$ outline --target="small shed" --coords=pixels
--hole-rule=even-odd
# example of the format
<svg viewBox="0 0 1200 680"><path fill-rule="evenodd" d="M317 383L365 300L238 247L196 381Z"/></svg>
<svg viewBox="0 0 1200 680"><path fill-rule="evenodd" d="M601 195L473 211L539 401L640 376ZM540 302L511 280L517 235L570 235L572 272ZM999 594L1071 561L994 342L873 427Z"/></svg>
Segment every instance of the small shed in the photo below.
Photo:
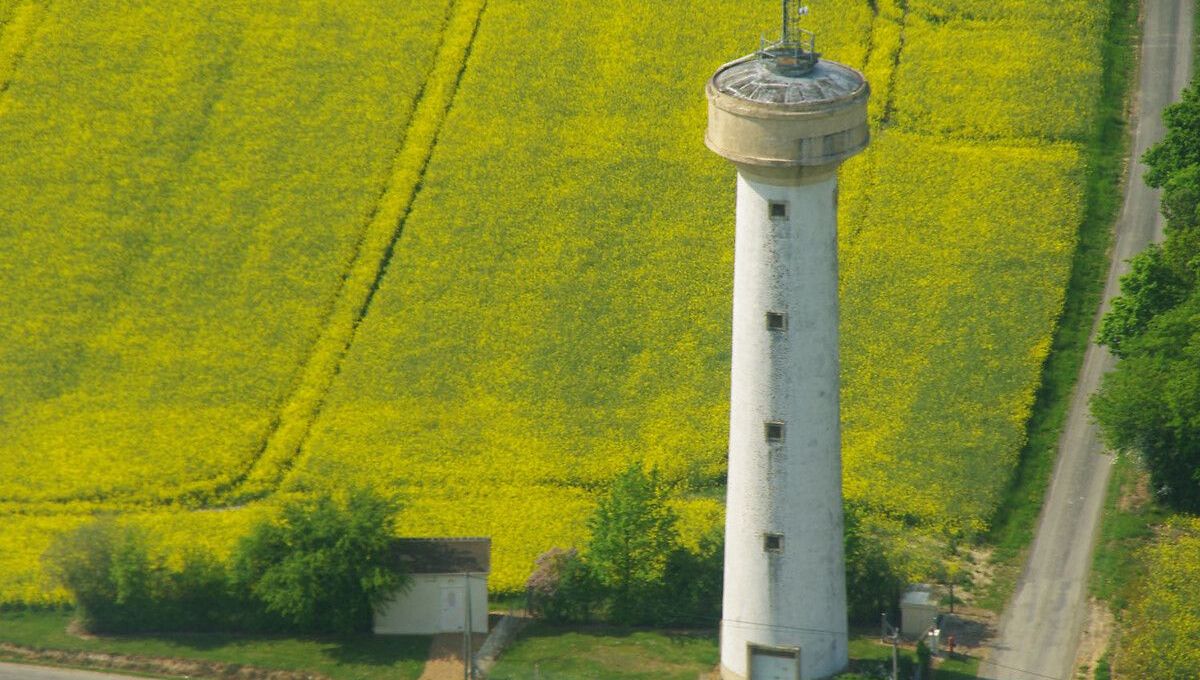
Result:
<svg viewBox="0 0 1200 680"><path fill-rule="evenodd" d="M487 581L490 568L490 538L406 538L395 541L393 555L396 565L411 576L410 588L394 595L375 614L373 630L378 635L426 635L466 631L468 618L472 633L486 633L488 626L488 592Z"/></svg>
<svg viewBox="0 0 1200 680"><path fill-rule="evenodd" d="M938 613L938 609L936 599L930 586L922 584L909 587L904 594L901 600L901 634L909 638L918 638L935 625Z"/></svg>

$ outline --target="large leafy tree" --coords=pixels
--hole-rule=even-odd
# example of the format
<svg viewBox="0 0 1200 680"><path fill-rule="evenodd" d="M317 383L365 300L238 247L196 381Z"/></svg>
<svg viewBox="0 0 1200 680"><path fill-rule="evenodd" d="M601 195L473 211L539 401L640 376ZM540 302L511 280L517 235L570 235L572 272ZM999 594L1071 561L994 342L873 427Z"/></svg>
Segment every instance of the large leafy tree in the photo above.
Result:
<svg viewBox="0 0 1200 680"><path fill-rule="evenodd" d="M1093 411L1109 444L1118 449L1136 452L1141 455L1161 496L1171 507L1200 512L1200 293L1194 293L1186 302L1154 319L1145 332L1125 347L1125 356L1114 372L1107 376L1092 403Z"/></svg>
<svg viewBox="0 0 1200 680"><path fill-rule="evenodd" d="M1121 280L1121 295L1114 299L1110 311L1104 316L1098 338L1100 343L1108 346L1117 356L1125 356L1127 344L1144 333L1151 320L1156 316L1176 306L1187 296L1188 287L1185 281L1170 267L1164 262L1164 250L1156 245L1151 246L1130 260L1131 269Z"/></svg>
<svg viewBox="0 0 1200 680"><path fill-rule="evenodd" d="M653 615L647 605L660 587L669 558L676 546L675 515L666 502L666 493L656 472L646 473L636 464L615 477L608 491L601 499L589 522L591 536L586 559L611 597L610 618L615 622L628 624L639 623Z"/></svg>
<svg viewBox="0 0 1200 680"><path fill-rule="evenodd" d="M339 499L327 494L286 504L278 520L260 523L239 546L234 568L237 581L271 613L284 619L293 627L303 631L344 633L370 630L373 611L391 594L408 583L408 578L398 570L391 557L398 503L365 489L353 489Z"/></svg>
<svg viewBox="0 0 1200 680"><path fill-rule="evenodd" d="M1200 92L1194 84L1184 90L1180 101L1168 107L1164 112L1164 119L1167 129L1163 140L1147 151L1143 159L1149 167L1144 179L1151 187L1163 187L1173 175L1191 166L1200 165Z"/></svg>

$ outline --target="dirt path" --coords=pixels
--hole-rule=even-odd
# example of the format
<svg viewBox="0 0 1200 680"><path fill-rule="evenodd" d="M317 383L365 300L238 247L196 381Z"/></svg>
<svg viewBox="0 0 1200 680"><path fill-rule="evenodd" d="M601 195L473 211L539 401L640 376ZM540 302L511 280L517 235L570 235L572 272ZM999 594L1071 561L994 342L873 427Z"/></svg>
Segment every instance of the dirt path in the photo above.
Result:
<svg viewBox="0 0 1200 680"><path fill-rule="evenodd" d="M463 636L458 633L435 634L430 649L429 656L421 676L418 680L463 680L464 676L463 651ZM487 637L486 633L477 633L472 636L473 649L472 654L477 653Z"/></svg>
<svg viewBox="0 0 1200 680"><path fill-rule="evenodd" d="M1001 619L997 638L992 642L988 660L981 665L978 677L996 680L1071 679L1081 632L1087 613L1086 588L1092 560L1092 552L1111 467L1088 411L1088 399L1115 361L1106 350L1093 344L1088 348L1059 446L1059 458L1027 564L1016 590ZM1162 109L1176 98L1190 77L1193 16L1193 0L1144 0L1142 45L1134 122L1133 162L1117 229L1117 238L1101 311L1107 311L1110 299L1119 292L1119 278L1128 268L1126 261L1152 241L1162 240L1163 225L1158 209L1158 194L1144 185L1145 166L1139 161L1147 148L1163 137Z"/></svg>

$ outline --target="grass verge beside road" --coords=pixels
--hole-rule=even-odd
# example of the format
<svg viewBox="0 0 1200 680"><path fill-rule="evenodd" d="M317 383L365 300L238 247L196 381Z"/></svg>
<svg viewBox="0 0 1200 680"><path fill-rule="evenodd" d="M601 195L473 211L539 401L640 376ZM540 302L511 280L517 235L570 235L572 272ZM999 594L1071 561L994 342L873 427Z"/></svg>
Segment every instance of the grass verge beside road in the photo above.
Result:
<svg viewBox="0 0 1200 680"><path fill-rule="evenodd" d="M335 680L415 680L420 676L427 657L430 641L428 637L400 637L363 635L313 638L219 634L179 634L82 637L66 632L73 613L68 610L18 610L0 612L0 643L47 650L90 652L115 655L212 662L233 666L251 666L259 668L319 673ZM0 661L15 657L0 650Z"/></svg>
<svg viewBox="0 0 1200 680"><path fill-rule="evenodd" d="M1127 456L1119 456L1114 466L1094 557L1089 588L1091 595L1109 604L1114 613L1124 609L1128 603L1128 588L1144 568L1136 553L1154 538L1154 526L1165 520L1169 513L1155 503L1147 475L1137 461Z"/></svg>
<svg viewBox="0 0 1200 680"><path fill-rule="evenodd" d="M995 579L981 590L977 603L984 608L1000 611L1011 595L1033 536L1057 456L1057 446L1103 293L1113 226L1120 209L1129 141L1127 133L1129 98L1135 71L1135 48L1138 36L1138 3L1134 0L1109 0L1111 16L1103 48L1103 82L1096 133L1087 145L1086 211L1080 230L1064 307L1049 355L1043 367L1043 377L1028 426L1027 441L1020 454L1020 462L984 541L994 549Z"/></svg>

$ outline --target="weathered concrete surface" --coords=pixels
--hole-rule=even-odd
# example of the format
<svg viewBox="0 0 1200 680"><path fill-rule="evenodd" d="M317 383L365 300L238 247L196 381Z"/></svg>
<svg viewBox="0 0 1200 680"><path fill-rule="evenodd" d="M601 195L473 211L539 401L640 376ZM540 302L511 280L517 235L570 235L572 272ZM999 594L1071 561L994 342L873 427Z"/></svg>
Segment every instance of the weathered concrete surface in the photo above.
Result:
<svg viewBox="0 0 1200 680"><path fill-rule="evenodd" d="M1106 455L1088 411L1088 399L1115 361L1105 349L1093 344L1088 348L1059 445L1059 458L1028 562L1014 596L1005 611L988 660L981 665L979 677L995 680L1029 680L1035 678L1070 678L1086 609L1086 591L1096 533L1110 473L1111 459ZM1158 209L1159 194L1144 185L1145 166L1139 161L1147 148L1163 137L1162 109L1177 98L1191 74L1191 44L1194 6L1192 0L1145 0L1143 8L1143 36L1133 124L1133 158L1101 311L1107 311L1111 298L1119 292L1119 278L1128 268L1126 261L1151 242L1162 239L1163 225Z"/></svg>
<svg viewBox="0 0 1200 680"><path fill-rule="evenodd" d="M0 680L144 680L144 678L138 678L87 671L5 663L0 663Z"/></svg>
<svg viewBox="0 0 1200 680"><path fill-rule="evenodd" d="M840 453L836 175L818 183L782 186L756 181L738 172L734 277L732 373L721 656L725 680L749 678L749 645L800 649L801 678L825 678L845 668L848 656ZM788 216L771 219L768 206L774 202L788 206ZM781 328L768 328L766 313L787 314ZM779 422L779 437L769 440L764 425ZM767 550L765 536L776 535L779 547Z"/></svg>
<svg viewBox="0 0 1200 680"><path fill-rule="evenodd" d="M870 90L859 71L831 62L820 61L812 72L794 77L777 73L750 57L721 67L708 83L709 122L705 140L710 149L738 165L724 586L721 628L721 676L727 680L795 676L797 664L804 678L826 678L845 668L848 658L840 452L836 169L842 160L864 149L869 140L866 109Z"/></svg>

